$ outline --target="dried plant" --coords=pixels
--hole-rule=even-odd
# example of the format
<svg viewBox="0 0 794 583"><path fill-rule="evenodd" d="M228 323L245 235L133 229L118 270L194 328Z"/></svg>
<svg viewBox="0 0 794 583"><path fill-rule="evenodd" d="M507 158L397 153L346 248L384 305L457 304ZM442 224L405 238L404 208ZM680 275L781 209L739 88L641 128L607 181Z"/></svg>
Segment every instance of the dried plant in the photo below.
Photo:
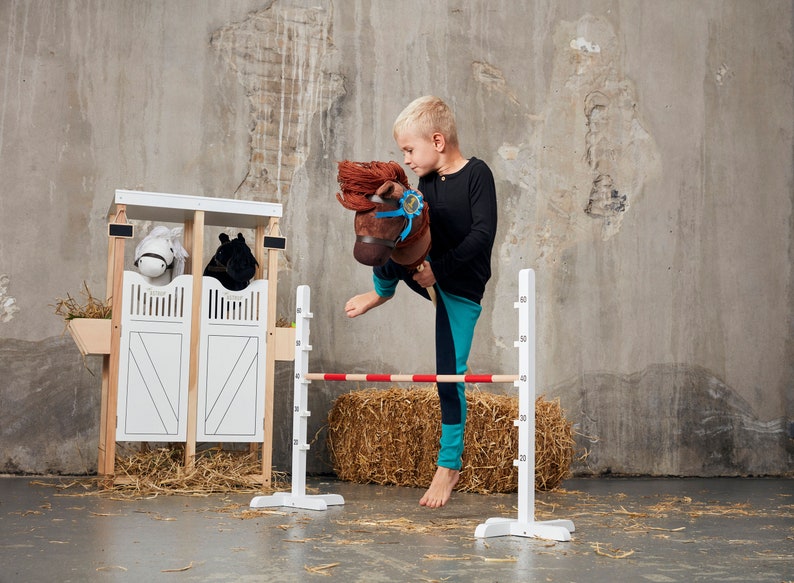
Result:
<svg viewBox="0 0 794 583"><path fill-rule="evenodd" d="M67 323L71 320L77 318L86 318L107 319L111 318L111 303L110 298L106 301L93 296L84 280L80 294L84 299L82 303L77 299L68 294L65 298L56 298L56 303L52 305L55 309L55 314L61 316Z"/></svg>

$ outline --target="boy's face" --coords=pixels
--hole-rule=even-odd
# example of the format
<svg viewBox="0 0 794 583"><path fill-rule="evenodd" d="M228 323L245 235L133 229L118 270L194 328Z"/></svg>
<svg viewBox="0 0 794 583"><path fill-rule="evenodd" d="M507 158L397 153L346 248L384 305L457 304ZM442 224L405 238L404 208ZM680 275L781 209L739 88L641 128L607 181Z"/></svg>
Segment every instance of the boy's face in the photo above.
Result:
<svg viewBox="0 0 794 583"><path fill-rule="evenodd" d="M407 129L396 137L396 143L404 155L404 164L410 167L417 176L422 177L438 169L440 161L440 153L438 141L425 135L422 135L412 129Z"/></svg>

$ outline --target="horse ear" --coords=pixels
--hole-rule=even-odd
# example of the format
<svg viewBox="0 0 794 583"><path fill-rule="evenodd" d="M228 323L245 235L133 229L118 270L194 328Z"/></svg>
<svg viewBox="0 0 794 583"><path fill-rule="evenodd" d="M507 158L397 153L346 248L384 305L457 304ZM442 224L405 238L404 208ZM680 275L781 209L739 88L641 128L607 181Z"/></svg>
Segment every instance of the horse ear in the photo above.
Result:
<svg viewBox="0 0 794 583"><path fill-rule="evenodd" d="M230 240L229 236L225 233L221 233L219 236L219 239L221 243L228 243Z"/></svg>
<svg viewBox="0 0 794 583"><path fill-rule="evenodd" d="M238 233L237 239L242 241L245 242L245 239L242 233Z"/></svg>
<svg viewBox="0 0 794 583"><path fill-rule="evenodd" d="M378 196L384 199L393 198L398 197L393 193L402 186L393 181L387 181L380 186L375 193ZM398 194L401 195L401 192Z"/></svg>

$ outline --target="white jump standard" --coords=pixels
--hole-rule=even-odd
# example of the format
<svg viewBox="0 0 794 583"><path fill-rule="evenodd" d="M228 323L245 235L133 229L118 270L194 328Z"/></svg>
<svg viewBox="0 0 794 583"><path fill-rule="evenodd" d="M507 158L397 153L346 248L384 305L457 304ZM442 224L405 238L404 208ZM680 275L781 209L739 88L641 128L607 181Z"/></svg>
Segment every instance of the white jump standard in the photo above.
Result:
<svg viewBox="0 0 794 583"><path fill-rule="evenodd" d="M518 301L513 306L519 310L519 339L514 343L519 353L519 372L518 379L515 383L519 390L519 418L514 421L519 433L518 459L513 462L518 468L518 519L508 519L500 517L490 518L476 528L474 537L483 538L509 535L570 542L571 534L575 529L573 522L567 519L536 522L534 518L535 494L535 406L536 392L535 381L536 374L535 286L535 275L532 269L524 269L519 272L519 292Z"/></svg>
<svg viewBox="0 0 794 583"><path fill-rule="evenodd" d="M312 349L309 342L310 320L313 316L310 310L310 287L303 285L297 288L296 308L295 363L294 383L293 428L291 486L291 493L277 493L270 496L255 496L250 503L251 508L280 507L291 507L312 510L326 510L328 505L344 505L343 496L334 494L322 495L306 495L306 456L310 447L307 441L308 419L311 414L308 410L308 386L310 382L307 378L308 364L308 352Z"/></svg>

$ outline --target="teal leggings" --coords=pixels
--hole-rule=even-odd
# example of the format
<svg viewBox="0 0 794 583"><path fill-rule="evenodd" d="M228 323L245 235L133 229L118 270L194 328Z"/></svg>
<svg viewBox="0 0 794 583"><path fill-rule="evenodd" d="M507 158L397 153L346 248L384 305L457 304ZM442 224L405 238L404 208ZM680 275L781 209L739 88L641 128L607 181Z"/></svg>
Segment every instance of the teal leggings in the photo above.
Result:
<svg viewBox="0 0 794 583"><path fill-rule="evenodd" d="M482 309L480 304L464 298L446 293L437 286L434 286L437 299L435 325L436 374L465 374L467 370L467 363L472 344L474 329ZM467 411L465 392L465 383L438 383L442 427L438 460L438 466L456 470L461 470L465 426ZM373 278L376 292L383 297L389 297L394 294L398 281L402 280L412 289L429 300L428 291L416 284L409 273L402 267L390 261L382 267L375 268Z"/></svg>

